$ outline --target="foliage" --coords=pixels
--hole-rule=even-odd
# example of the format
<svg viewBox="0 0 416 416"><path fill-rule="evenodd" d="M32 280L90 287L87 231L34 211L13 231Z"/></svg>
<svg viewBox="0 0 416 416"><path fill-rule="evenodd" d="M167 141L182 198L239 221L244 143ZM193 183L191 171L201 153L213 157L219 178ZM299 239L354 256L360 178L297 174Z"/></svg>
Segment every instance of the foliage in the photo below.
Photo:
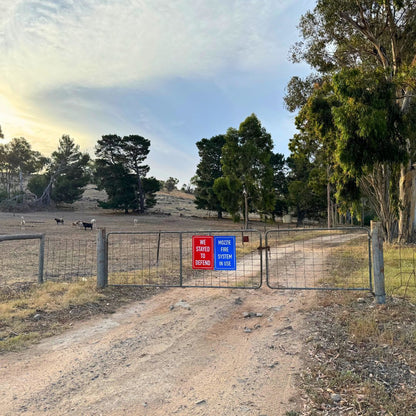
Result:
<svg viewBox="0 0 416 416"><path fill-rule="evenodd" d="M372 168L377 163L399 163L406 162L407 156L406 142L402 134L403 130L403 121L401 112L395 100L395 85L384 77L383 73L377 72L368 73L357 69L341 71L335 75L333 83L335 92L340 104L332 109L335 124L339 131L336 151L338 160L341 166L346 170L357 176L361 175Z"/></svg>
<svg viewBox="0 0 416 416"><path fill-rule="evenodd" d="M41 170L47 161L39 152L32 150L30 143L25 138L14 138L7 144L0 144L0 188L5 198L11 198L17 194L24 194L24 180L30 175Z"/></svg>
<svg viewBox="0 0 416 416"><path fill-rule="evenodd" d="M416 85L415 69L416 63L416 10L412 1L387 1L363 0L353 2L346 0L318 0L315 8L301 17L299 26L303 40L292 48L292 59L296 62L305 61L319 73L304 80L294 77L288 84L289 91L285 98L287 107L292 111L300 108L302 140L309 142L313 162L322 170L326 166L330 182L337 188L329 194L340 204L350 208L356 203L360 192L366 192L377 212L387 213L381 219L385 224L385 229L392 228L392 214L399 211L403 234L405 219L411 217L412 186L408 186L410 167L415 151L415 133L410 121L416 118L413 94ZM402 165L400 183L396 173ZM411 222L407 224L407 234L411 228ZM302 151L299 145L296 149Z"/></svg>
<svg viewBox="0 0 416 416"><path fill-rule="evenodd" d="M273 143L270 135L262 126L256 115L252 114L240 124L239 129L229 128L225 137L225 143L222 149L222 164L223 176L214 181L214 191L217 195L222 205L232 216L236 222L240 219L241 212L247 221L249 211L256 211L264 215L272 212L275 205L275 194L273 188L273 169L271 163Z"/></svg>
<svg viewBox="0 0 416 416"><path fill-rule="evenodd" d="M176 178L170 177L164 182L164 186L167 191L170 192L174 190L179 182L180 181Z"/></svg>
<svg viewBox="0 0 416 416"><path fill-rule="evenodd" d="M105 189L108 196L108 200L99 204L103 207L110 209L122 209L127 213L129 209L135 210L142 214L148 207L155 205L155 198L154 193L160 189L160 183L152 178L145 182L145 177L149 170L149 166L143 164L150 150L150 141L139 135L133 135L121 137L116 135L104 135L97 143L95 154L97 158L95 162L95 170L94 177L99 189Z"/></svg>
<svg viewBox="0 0 416 416"><path fill-rule="evenodd" d="M80 152L79 148L69 136L65 135L59 140L58 149L52 153L52 163L50 169L51 174L60 171L61 173L56 176L52 189L51 196L52 200L56 203L73 203L81 198L85 187L88 183L90 179L90 174L88 170L88 165L90 158L88 154Z"/></svg>
<svg viewBox="0 0 416 416"><path fill-rule="evenodd" d="M288 190L287 162L283 154L277 153L272 154L270 161L273 171L273 187L275 194L276 198L274 207L272 213L273 216L277 215L281 216L288 211L288 201L287 203Z"/></svg>
<svg viewBox="0 0 416 416"><path fill-rule="evenodd" d="M195 181L196 185L195 192L195 203L197 208L216 211L218 218L221 218L224 210L219 199L213 189L214 181L223 175L221 163L222 149L225 143L225 135L218 135L212 137L209 139L204 138L197 142L198 152L200 157L200 161L197 166Z"/></svg>
<svg viewBox="0 0 416 416"><path fill-rule="evenodd" d="M53 200L56 204L63 203L73 203L81 198L85 187L88 183L90 178L89 167L90 156L86 153L81 153L79 146L75 144L74 140L67 135L63 135L59 140L58 149L52 153L51 158L48 162L45 173L32 177L28 184L29 190L38 196L38 202L48 207Z"/></svg>

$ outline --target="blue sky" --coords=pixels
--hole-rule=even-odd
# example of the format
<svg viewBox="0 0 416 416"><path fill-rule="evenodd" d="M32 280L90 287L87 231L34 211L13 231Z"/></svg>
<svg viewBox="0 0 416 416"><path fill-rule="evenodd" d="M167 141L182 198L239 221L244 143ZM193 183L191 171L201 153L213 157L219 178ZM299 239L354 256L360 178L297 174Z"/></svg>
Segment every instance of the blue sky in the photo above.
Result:
<svg viewBox="0 0 416 416"><path fill-rule="evenodd" d="M297 24L301 15L314 7L315 0L8 0L0 0L0 122L6 142L14 137L24 137L32 144L32 148L48 156L55 149L62 134L69 134L83 150L93 154L96 142L103 134L139 134L152 141L148 160L151 175L164 180L171 176L180 179L180 185L187 183L194 174L199 159L195 142L224 132L230 127L237 127L250 114L255 113L273 139L276 151L288 155L287 145L294 132L293 115L285 110L283 100L286 85L293 75L305 76L311 71L304 65L293 65L288 59L290 47L298 40Z"/></svg>

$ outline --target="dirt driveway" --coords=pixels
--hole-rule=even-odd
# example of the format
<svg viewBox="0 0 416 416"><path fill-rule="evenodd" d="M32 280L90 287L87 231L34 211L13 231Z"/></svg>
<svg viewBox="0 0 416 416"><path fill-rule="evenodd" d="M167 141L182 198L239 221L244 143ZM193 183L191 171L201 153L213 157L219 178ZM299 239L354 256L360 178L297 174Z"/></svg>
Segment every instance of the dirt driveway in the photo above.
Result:
<svg viewBox="0 0 416 416"><path fill-rule="evenodd" d="M290 411L300 411L302 407L301 393L295 389L296 376L300 370L300 354L306 335L305 311L313 304L314 293L280 291L263 288L259 290L195 289L172 289L164 291L144 301L132 304L112 315L77 324L72 330L18 353L9 353L0 357L0 407L2 415L205 415L232 416L237 415L278 416Z"/></svg>

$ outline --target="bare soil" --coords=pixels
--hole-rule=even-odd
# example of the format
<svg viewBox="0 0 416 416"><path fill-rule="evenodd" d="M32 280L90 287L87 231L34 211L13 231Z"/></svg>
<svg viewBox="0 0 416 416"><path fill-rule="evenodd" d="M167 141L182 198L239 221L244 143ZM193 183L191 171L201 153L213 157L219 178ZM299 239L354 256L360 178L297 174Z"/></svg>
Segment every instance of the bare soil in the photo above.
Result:
<svg viewBox="0 0 416 416"><path fill-rule="evenodd" d="M3 415L175 415L284 415L288 412L302 409L302 401L296 386L296 377L301 369L300 356L306 331L304 315L314 298L309 294L266 290L171 289L124 307L113 314L74 324L72 329L59 336L52 337L22 352L8 353L0 357L0 369L2 381L0 388L0 406Z"/></svg>
<svg viewBox="0 0 416 416"><path fill-rule="evenodd" d="M302 398L296 387L297 376L301 369L300 356L308 328L304 318L314 299L314 294L263 289L258 290L218 289L130 289L105 290L102 301L49 313L37 312L37 319L29 324L48 334L51 325L58 323L66 329L63 333L48 338L22 351L5 353L0 356L0 407L2 415L267 415L281 415L302 410ZM88 221L94 218L96 227L104 227L108 230L176 230L233 229L239 226L228 220L217 221L215 216L197 217L190 195L159 194L159 203L151 215L141 216L109 213L97 208L97 199L103 196L91 188L81 202L65 210L23 213L0 213L0 232L5 234L24 233L45 233L49 236L93 240L96 234L73 225L78 220ZM56 224L55 218L64 218L64 224Z"/></svg>
<svg viewBox="0 0 416 416"><path fill-rule="evenodd" d="M311 291L214 289L164 289L113 288L104 290L101 301L46 314L39 310L40 319L29 323L45 333L56 321L66 330L24 350L0 354L0 414L5 416L24 415L202 415L298 416L303 415L416 415L415 308L413 304L392 302L386 308L375 307L371 296L339 293L318 295ZM95 239L95 234L71 225L73 221L96 218L96 225L111 230L191 230L236 228L230 221L198 217L189 203L193 198L186 196L176 202L171 195L161 195L160 203L152 215L140 216L108 213L96 208L97 196L92 188L88 197L68 210L24 214L25 226L20 225L20 214L0 213L0 233L43 232L57 237ZM64 226L55 224L54 216L65 218ZM352 332L354 322L365 325Z"/></svg>

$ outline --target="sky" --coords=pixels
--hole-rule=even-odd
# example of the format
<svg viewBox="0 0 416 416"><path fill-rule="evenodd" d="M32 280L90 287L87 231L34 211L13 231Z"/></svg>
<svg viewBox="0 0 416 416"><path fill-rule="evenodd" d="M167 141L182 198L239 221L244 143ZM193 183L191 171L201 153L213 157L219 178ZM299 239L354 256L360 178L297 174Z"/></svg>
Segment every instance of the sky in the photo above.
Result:
<svg viewBox="0 0 416 416"><path fill-rule="evenodd" d="M0 143L6 143L15 137L25 137L34 149L48 157L58 146L59 137L67 133L83 151L94 155L94 147L103 134L125 135L138 134L152 141L146 162L150 167L149 175L164 180L173 177L179 179L179 185L188 184L195 172L199 159L196 142L226 132L229 127L236 127L252 113L256 114L262 125L272 136L275 151L289 156L288 143L295 132L294 115L285 109L283 99L289 79L295 75L303 77L312 71L304 64L294 64L289 61L289 49L300 38L297 27L301 15L315 6L314 0L0 0L0 125L5 137Z"/></svg>

